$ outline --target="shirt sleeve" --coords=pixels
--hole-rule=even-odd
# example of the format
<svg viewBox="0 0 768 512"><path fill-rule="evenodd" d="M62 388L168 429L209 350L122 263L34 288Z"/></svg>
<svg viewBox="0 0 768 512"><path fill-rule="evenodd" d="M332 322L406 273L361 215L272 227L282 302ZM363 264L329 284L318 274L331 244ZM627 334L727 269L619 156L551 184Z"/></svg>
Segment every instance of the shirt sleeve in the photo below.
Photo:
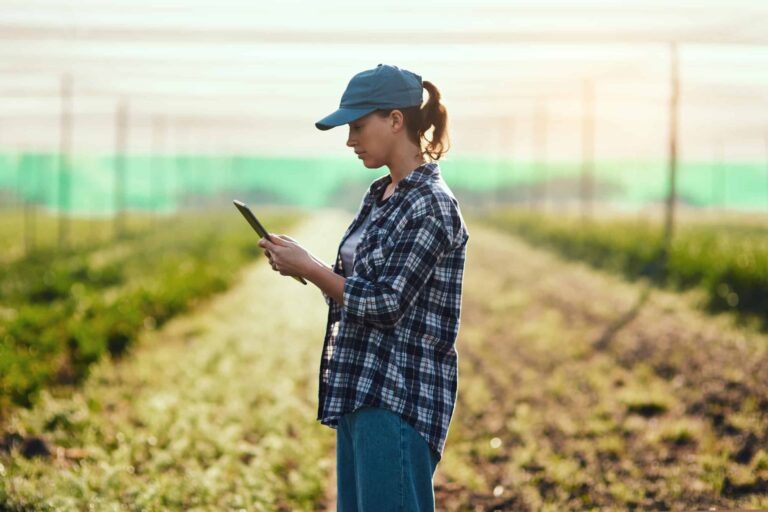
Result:
<svg viewBox="0 0 768 512"><path fill-rule="evenodd" d="M351 321L385 329L394 327L399 322L415 299L419 292L431 277L437 264L446 253L450 240L439 219L432 215L424 215L408 221L395 243L379 275L373 280L368 280L358 275L347 277L344 285L343 296L343 309Z"/></svg>

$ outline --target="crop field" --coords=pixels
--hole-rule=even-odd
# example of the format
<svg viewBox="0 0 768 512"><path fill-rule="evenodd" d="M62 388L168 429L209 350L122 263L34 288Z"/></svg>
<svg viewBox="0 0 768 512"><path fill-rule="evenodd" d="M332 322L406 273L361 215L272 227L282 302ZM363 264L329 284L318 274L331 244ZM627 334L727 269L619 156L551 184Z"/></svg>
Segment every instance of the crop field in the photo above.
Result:
<svg viewBox="0 0 768 512"><path fill-rule="evenodd" d="M0 263L7 264L24 256L28 249L32 252L58 253L58 232L59 220L56 215L48 214L44 209L32 208L25 212L17 207L0 209L0 240L2 240L3 249L0 255ZM111 218L74 217L69 223L68 247L69 251L88 251L112 243L114 239L114 224ZM165 219L152 219L149 215L142 213L133 213L126 216L125 221L126 235L137 236L148 231L154 223L161 224Z"/></svg>
<svg viewBox="0 0 768 512"><path fill-rule="evenodd" d="M73 511L331 511L337 509L336 432L318 421L320 370L329 309L322 289L273 271L256 235L230 203L234 198L251 205L270 232L289 235L320 261L334 263L340 241L374 182L386 177L396 190L407 172L431 163L460 205L469 233L456 347L459 391L434 483L436 510L480 512L768 510L768 29L768 1L646 2L469 2L360 4L267 2L155 1L142 10L129 0L70 2L11 0L0 7L0 512Z"/></svg>
<svg viewBox="0 0 768 512"><path fill-rule="evenodd" d="M535 213L512 209L501 209L485 216L484 220L494 226L521 236L530 242L553 249L570 258L585 261L598 268L614 271L632 279L644 277L672 289L685 290L696 288L704 294L700 304L709 311L732 311L738 313L740 320L768 329L768 227L765 216L732 216L728 218L705 219L684 217L684 222L679 222L665 263L661 257L663 238L662 222L646 217L630 219L600 219L586 223L579 217Z"/></svg>
<svg viewBox="0 0 768 512"><path fill-rule="evenodd" d="M459 397L449 433L445 455L434 476L437 510L686 510L711 508L768 509L768 384L768 336L728 310L706 312L699 307L698 294L659 288L641 275L632 282L532 244L510 231L467 216L470 234L459 340ZM14 407L4 420L0 449L0 510L333 510L335 501L335 432L317 422L317 379L327 308L318 289L282 277L251 252L252 262L235 265L228 284L157 325L145 325L122 357L100 356L80 385L72 389L44 388L32 408ZM280 227L324 261L331 262L350 216L337 210L321 210Z"/></svg>
<svg viewBox="0 0 768 512"><path fill-rule="evenodd" d="M51 248L39 249L27 257L20 257L4 264L0 270L0 418L9 405L31 405L41 388L49 384L76 384L86 375L91 365L106 354L119 358L127 349L138 332L147 327L158 326L207 295L227 288L239 267L262 254L256 245L252 231L231 212L206 214L190 214L166 219L157 226L132 231L118 241L87 244L60 252ZM293 217L285 213L268 219L277 227L288 227ZM90 225L103 230L105 226Z"/></svg>

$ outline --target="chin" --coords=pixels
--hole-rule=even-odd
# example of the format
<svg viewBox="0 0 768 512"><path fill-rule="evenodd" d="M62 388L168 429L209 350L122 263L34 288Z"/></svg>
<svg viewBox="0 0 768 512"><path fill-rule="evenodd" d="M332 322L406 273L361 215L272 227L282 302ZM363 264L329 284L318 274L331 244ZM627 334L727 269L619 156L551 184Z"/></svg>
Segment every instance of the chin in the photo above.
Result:
<svg viewBox="0 0 768 512"><path fill-rule="evenodd" d="M384 164L374 161L372 161L364 160L363 163L366 168L373 169L377 169L383 166Z"/></svg>

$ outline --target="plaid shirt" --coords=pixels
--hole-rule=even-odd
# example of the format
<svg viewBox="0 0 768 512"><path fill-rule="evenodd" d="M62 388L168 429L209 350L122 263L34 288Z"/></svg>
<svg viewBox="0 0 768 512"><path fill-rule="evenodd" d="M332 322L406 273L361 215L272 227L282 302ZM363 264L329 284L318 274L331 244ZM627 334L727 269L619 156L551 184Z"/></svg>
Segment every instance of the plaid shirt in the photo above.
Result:
<svg viewBox="0 0 768 512"><path fill-rule="evenodd" d="M458 203L442 177L437 163L425 163L399 182L394 192L370 221L356 249L353 272L345 281L342 306L323 292L329 310L320 368L318 421L336 429L340 416L364 406L382 407L397 413L418 431L441 459L457 394L458 370L455 342L459 327L463 274L468 233ZM353 221L342 238L339 248L368 215L373 203L392 180L389 174L372 182ZM339 250L333 269L334 273L344 276L343 264Z"/></svg>

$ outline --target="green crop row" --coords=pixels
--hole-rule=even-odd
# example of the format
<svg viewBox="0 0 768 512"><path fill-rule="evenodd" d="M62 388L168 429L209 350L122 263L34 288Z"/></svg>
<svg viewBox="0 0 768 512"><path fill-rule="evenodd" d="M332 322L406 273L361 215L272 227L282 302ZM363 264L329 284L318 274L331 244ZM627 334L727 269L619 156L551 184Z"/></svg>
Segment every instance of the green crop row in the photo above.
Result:
<svg viewBox="0 0 768 512"><path fill-rule="evenodd" d="M482 220L498 228L512 232L533 243L553 249L567 257L585 261L596 267L620 273L630 278L645 277L661 285L682 290L701 286L706 292L706 307L712 311L735 311L745 318L757 318L764 327L768 327L768 228L730 223L684 223L677 227L666 258L663 249L663 231L659 223L638 219L616 219L584 222L580 218L513 210L499 210L482 216Z"/></svg>
<svg viewBox="0 0 768 512"><path fill-rule="evenodd" d="M2 252L0 252L0 265L5 265L23 257L39 252L61 253L59 246L59 230L62 226L58 215L35 206L30 206L27 213L19 208L0 208L0 240L2 240ZM71 217L66 224L66 252L88 251L117 242L115 234L115 220L109 217ZM141 236L152 229L152 225L159 225L166 221L167 217L159 216L154 217L149 213L137 211L126 213L124 220L124 229L120 240Z"/></svg>
<svg viewBox="0 0 768 512"><path fill-rule="evenodd" d="M143 328L158 326L204 297L227 288L234 281L241 266L264 254L257 244L258 236L235 213L219 214L191 214L167 220L148 233L88 251L72 252L59 255L52 251L37 252L2 267L0 271L0 412L13 405L31 406L41 389L52 384L76 384L87 375L89 366L107 354L116 357L123 355ZM273 229L284 231L299 219L299 213L285 211L266 216L266 220Z"/></svg>

